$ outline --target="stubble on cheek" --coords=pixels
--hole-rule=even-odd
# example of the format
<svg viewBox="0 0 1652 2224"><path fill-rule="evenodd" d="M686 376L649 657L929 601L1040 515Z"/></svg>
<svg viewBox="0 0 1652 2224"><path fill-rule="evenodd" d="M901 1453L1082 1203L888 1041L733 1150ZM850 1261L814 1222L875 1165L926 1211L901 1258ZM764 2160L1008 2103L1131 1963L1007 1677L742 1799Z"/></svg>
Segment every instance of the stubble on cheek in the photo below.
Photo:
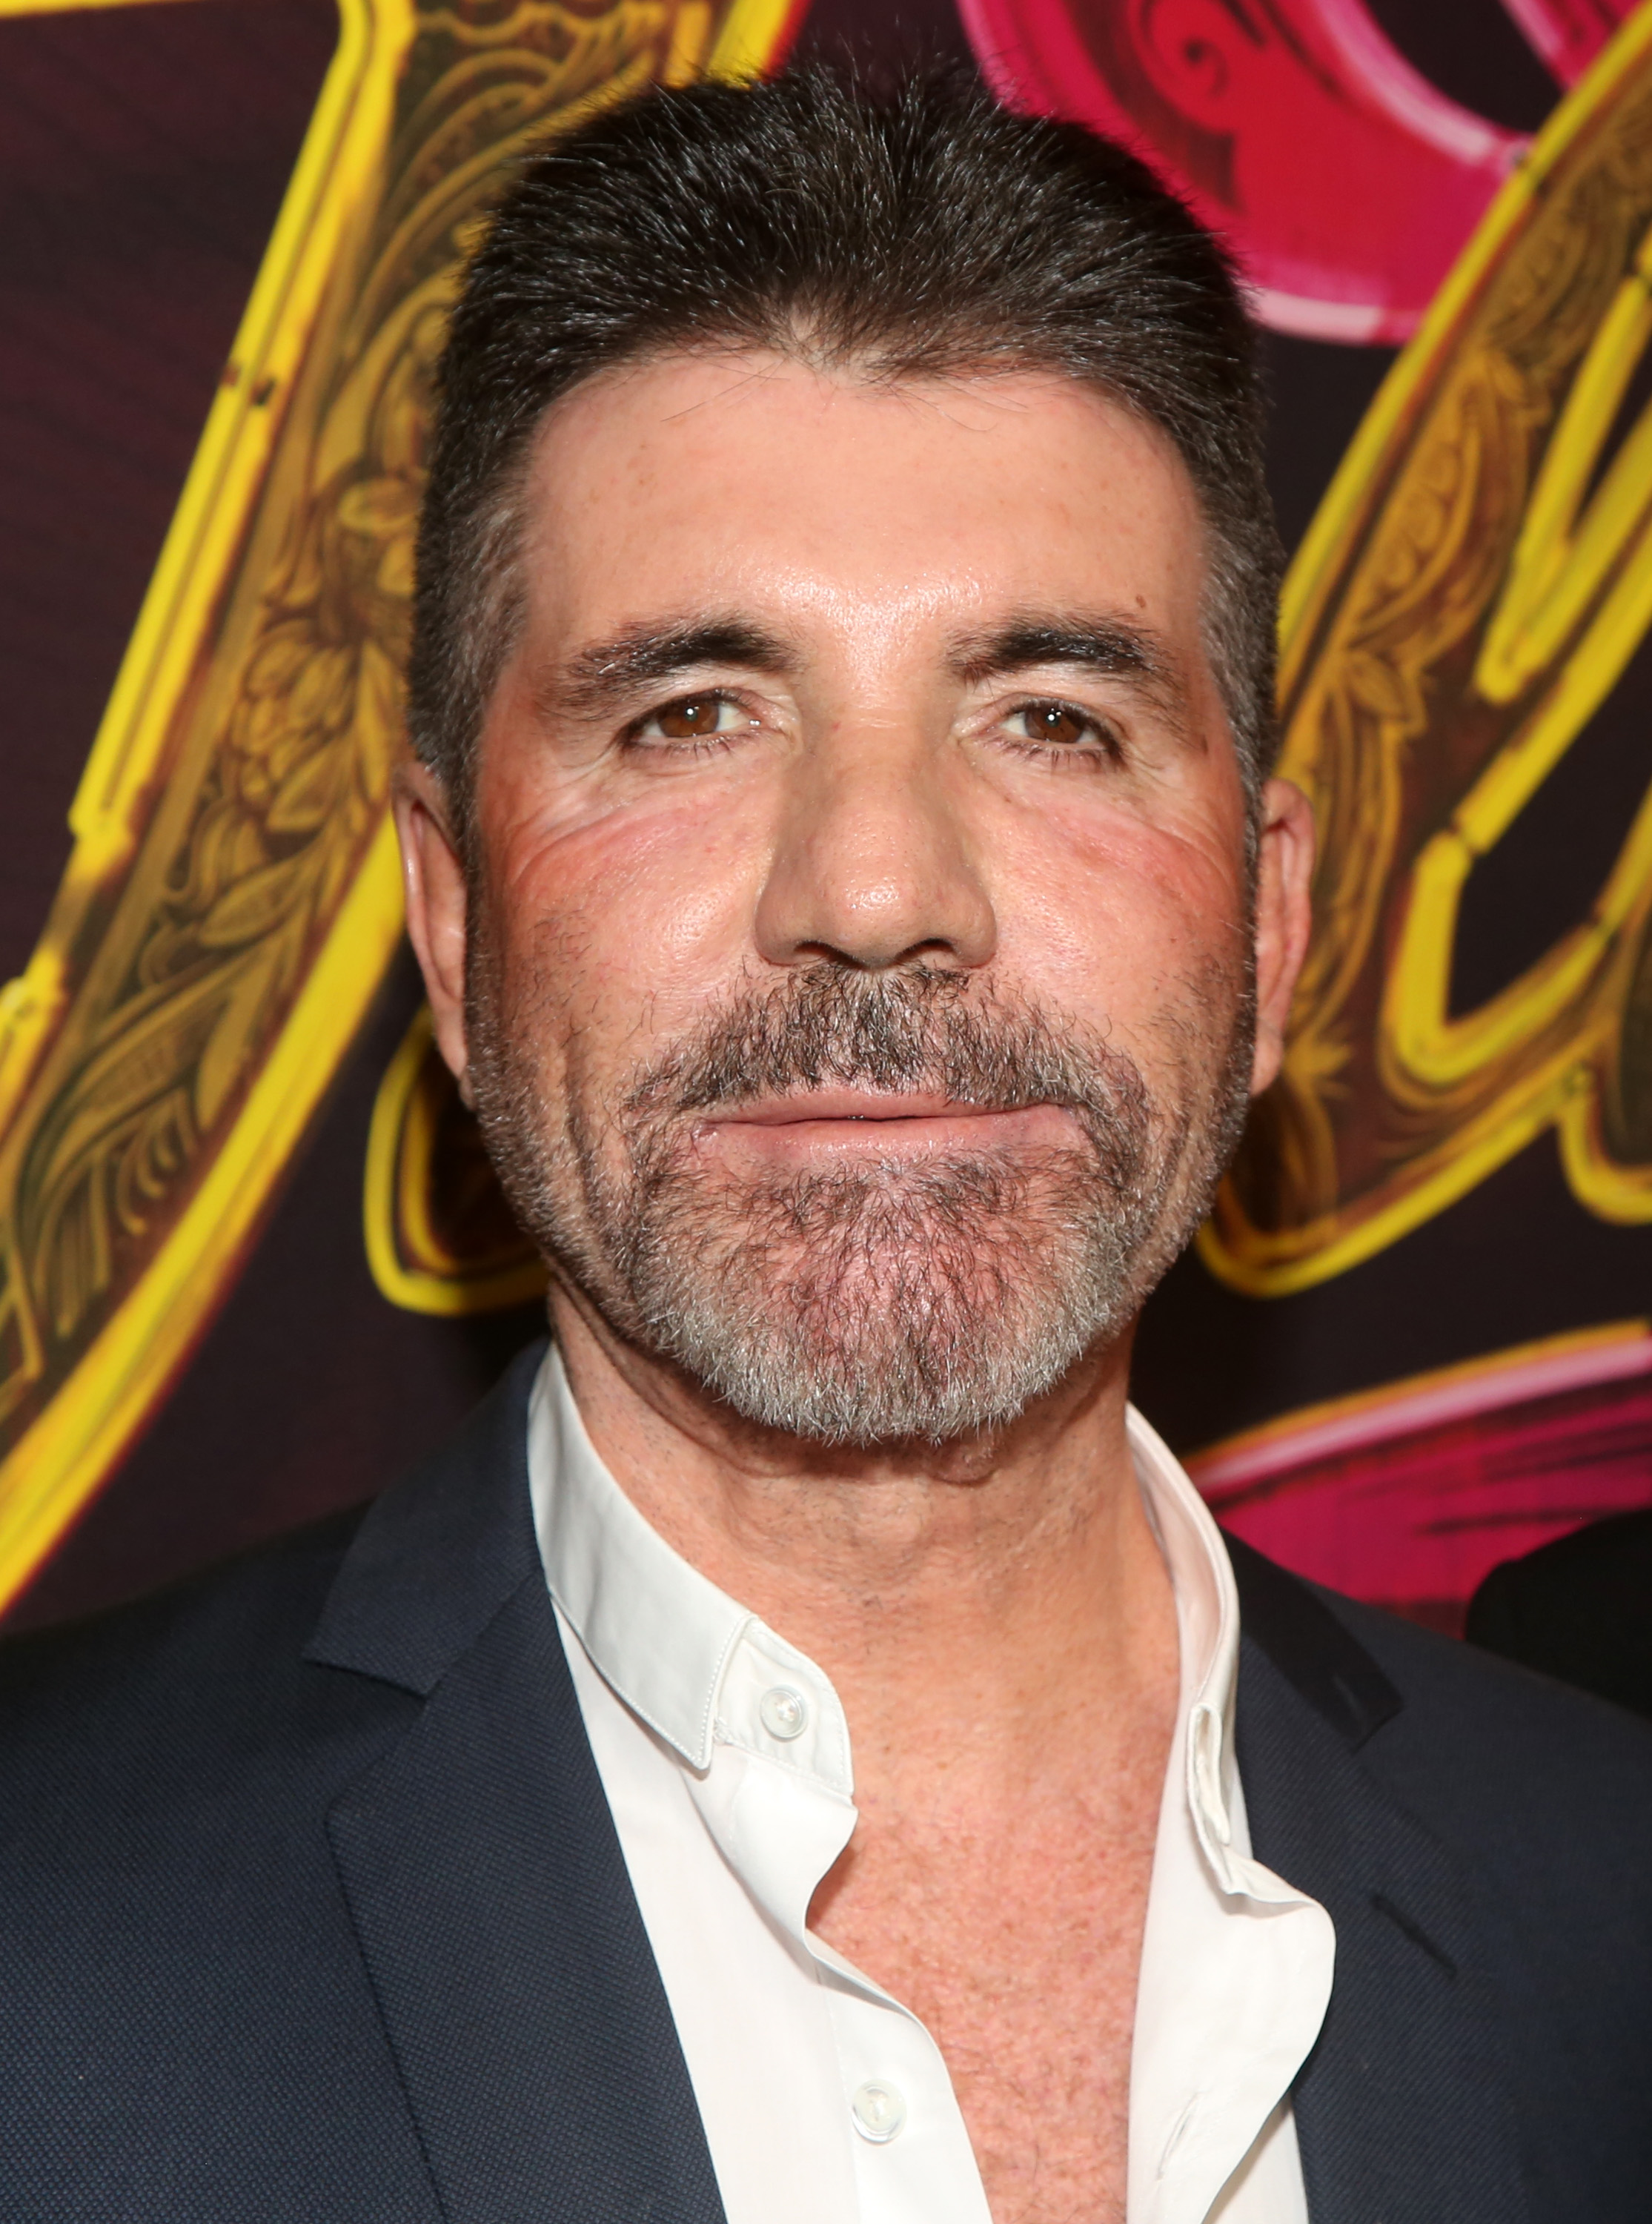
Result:
<svg viewBox="0 0 1652 2224"><path fill-rule="evenodd" d="M543 921L514 947L485 889L473 890L465 985L465 1024L472 1095L484 1145L517 1222L550 1262L595 1270L599 1254L581 1207L579 1157L569 1125L569 1106L590 1088L590 1049L596 1034L569 1009L563 984L579 979L584 944L559 920Z"/></svg>

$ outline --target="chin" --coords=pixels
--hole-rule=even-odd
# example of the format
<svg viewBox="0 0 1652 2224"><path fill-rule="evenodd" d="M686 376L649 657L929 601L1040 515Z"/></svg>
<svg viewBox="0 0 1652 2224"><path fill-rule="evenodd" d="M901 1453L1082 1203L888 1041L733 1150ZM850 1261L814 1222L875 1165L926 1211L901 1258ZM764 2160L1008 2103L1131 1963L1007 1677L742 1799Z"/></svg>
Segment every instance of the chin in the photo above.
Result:
<svg viewBox="0 0 1652 2224"><path fill-rule="evenodd" d="M954 1240L892 1253L865 1253L826 1272L816 1254L765 1251L760 1260L725 1257L720 1273L656 1282L648 1309L647 1337L668 1358L752 1425L821 1444L865 1449L913 1442L940 1444L1005 1429L1059 1384L1092 1349L1113 1338L1132 1317L1134 1293L1112 1261L1070 1256L1038 1272L995 1257L990 1241L960 1242Z"/></svg>

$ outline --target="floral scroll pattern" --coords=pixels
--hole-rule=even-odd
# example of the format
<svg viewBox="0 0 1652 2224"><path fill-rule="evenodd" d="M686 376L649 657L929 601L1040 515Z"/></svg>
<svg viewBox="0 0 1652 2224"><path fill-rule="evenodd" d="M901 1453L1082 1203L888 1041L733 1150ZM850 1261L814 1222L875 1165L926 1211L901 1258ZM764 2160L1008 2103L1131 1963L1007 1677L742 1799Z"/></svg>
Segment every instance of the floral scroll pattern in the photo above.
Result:
<svg viewBox="0 0 1652 2224"><path fill-rule="evenodd" d="M1652 11L1642 10L1557 116L1469 249L1423 332L1392 374L1331 491L1286 590L1282 687L1286 771L1313 798L1321 843L1314 934L1281 1079L1263 1102L1201 1248L1215 1272L1258 1295L1300 1288L1341 1271L1440 1210L1546 1128L1556 1128L1572 1186L1593 1210L1620 1220L1652 1219L1652 963L1644 953L1652 902L1652 807L1643 807L1587 919L1479 1010L1454 1015L1449 1001L1458 911L1466 881L1583 731L1652 622L1652 412L1624 432L1617 422L1652 330Z"/></svg>
<svg viewBox="0 0 1652 2224"><path fill-rule="evenodd" d="M459 257L507 164L537 137L646 82L693 74L730 10L685 0L462 0L451 6L344 0L341 47L288 199L285 276L279 231L174 530L189 583L166 609L163 564L76 806L74 857L31 967L0 996L0 1592L20 1581L161 1390L251 1236L283 1159L372 995L400 926L386 825L389 774L401 741L401 686L428 388ZM237 1172L197 1239L190 1220L233 1157Z"/></svg>

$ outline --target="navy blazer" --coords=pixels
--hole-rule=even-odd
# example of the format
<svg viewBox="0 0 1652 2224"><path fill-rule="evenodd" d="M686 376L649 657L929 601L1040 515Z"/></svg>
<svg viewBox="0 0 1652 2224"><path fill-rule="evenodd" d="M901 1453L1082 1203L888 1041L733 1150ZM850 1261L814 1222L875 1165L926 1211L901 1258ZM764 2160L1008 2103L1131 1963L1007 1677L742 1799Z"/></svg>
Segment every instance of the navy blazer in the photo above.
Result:
<svg viewBox="0 0 1652 2224"><path fill-rule="evenodd" d="M536 1351L526 1354L452 1445L371 1507L287 1538L161 1599L0 1649L0 2218L37 2224L722 2224L721 2202L687 2072L583 1726L537 1557L525 1475L525 1410ZM1337 1925L1337 1969L1327 2021L1293 2092L1312 2224L1643 2224L1652 2213L1652 1729L1601 1704L1306 1585L1235 1545L1244 1623L1237 1746L1258 1855L1326 1905Z"/></svg>

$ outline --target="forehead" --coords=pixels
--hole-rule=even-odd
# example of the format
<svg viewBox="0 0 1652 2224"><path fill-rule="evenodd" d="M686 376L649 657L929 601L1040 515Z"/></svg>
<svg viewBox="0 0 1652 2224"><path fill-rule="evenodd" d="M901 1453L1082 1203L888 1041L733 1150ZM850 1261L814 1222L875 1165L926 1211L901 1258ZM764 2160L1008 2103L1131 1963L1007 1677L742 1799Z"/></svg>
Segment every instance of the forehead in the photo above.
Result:
<svg viewBox="0 0 1652 2224"><path fill-rule="evenodd" d="M1166 438L1100 394L1069 380L1033 373L886 385L769 356L718 353L670 357L598 376L553 408L537 436L527 482L523 551L531 622L582 633L695 603L762 610L798 629L920 636L1013 608L1109 607L1148 618L1170 635L1195 635L1205 563L1202 520L1188 472Z"/></svg>

